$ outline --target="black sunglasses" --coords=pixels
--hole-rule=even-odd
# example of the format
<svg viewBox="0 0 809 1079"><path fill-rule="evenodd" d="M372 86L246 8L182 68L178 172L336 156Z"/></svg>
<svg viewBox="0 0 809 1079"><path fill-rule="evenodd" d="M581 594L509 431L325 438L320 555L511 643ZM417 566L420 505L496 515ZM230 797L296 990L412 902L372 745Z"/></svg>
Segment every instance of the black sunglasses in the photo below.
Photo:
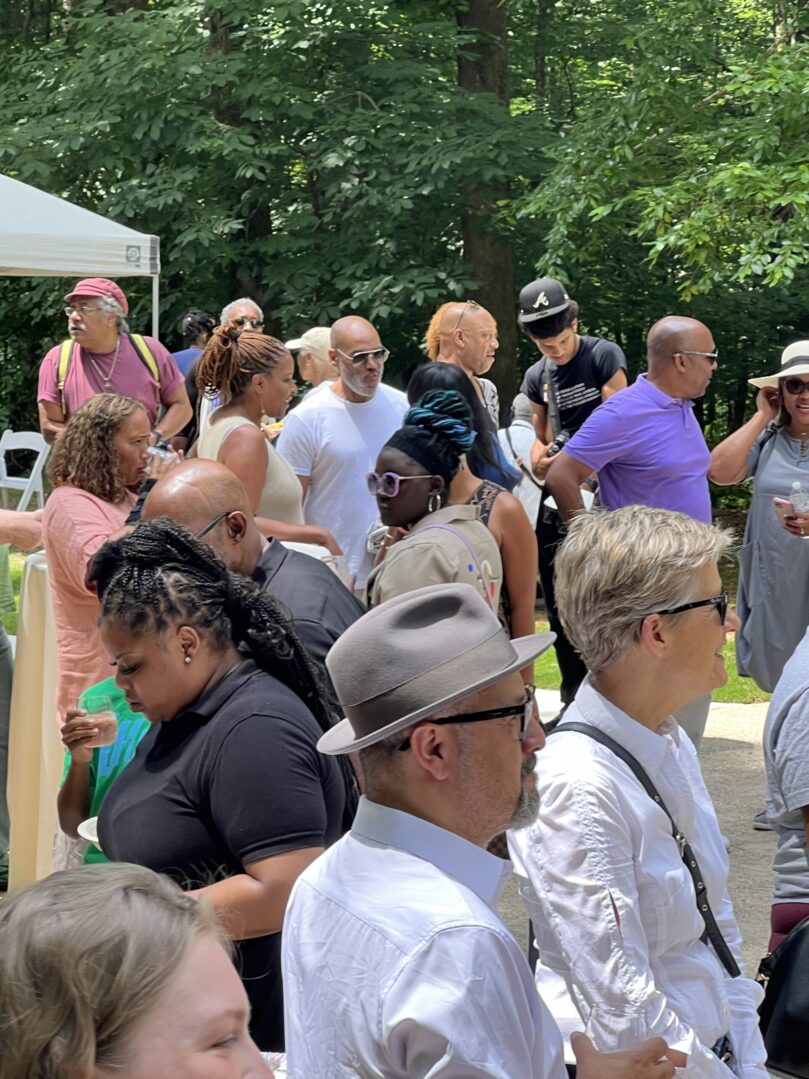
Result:
<svg viewBox="0 0 809 1079"><path fill-rule="evenodd" d="M672 615L699 608L705 607L714 606L719 614L721 623L724 625L728 609L728 593L724 592L719 596L706 599L682 605L675 608L656 612L661 615Z"/></svg>
<svg viewBox="0 0 809 1079"><path fill-rule="evenodd" d="M211 520L202 530L195 534L195 538L200 539L202 538L214 529L218 524L232 513L237 511L223 511Z"/></svg>
<svg viewBox="0 0 809 1079"><path fill-rule="evenodd" d="M809 382L800 379L796 377L792 377L782 380L782 385L790 395L799 395L809 389Z"/></svg>
<svg viewBox="0 0 809 1079"><path fill-rule="evenodd" d="M520 716L521 720L518 738L521 743L525 741L528 727L534 710L534 686L526 685L522 702L498 708L467 713L462 713L449 717L426 720L435 725L446 725L487 721L507 717ZM411 747L409 737L398 747L400 751L405 751Z"/></svg>
<svg viewBox="0 0 809 1079"><path fill-rule="evenodd" d="M264 328L264 319L243 317L231 319L233 324L242 328L248 325L257 330Z"/></svg>

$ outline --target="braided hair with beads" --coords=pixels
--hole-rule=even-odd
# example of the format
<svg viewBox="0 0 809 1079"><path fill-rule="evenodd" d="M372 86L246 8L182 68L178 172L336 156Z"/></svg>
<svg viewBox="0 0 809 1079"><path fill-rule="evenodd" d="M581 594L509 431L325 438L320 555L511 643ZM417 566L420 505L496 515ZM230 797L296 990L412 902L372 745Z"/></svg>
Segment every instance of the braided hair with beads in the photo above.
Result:
<svg viewBox="0 0 809 1079"><path fill-rule="evenodd" d="M191 626L215 648L232 644L264 670L280 680L306 704L322 731L328 730L333 723L321 677L297 635L290 615L275 598L241 575L230 571L211 549L169 518L164 517L140 524L130 535L103 544L91 564L86 581L97 590L102 617L126 626L134 633L161 632L178 621ZM356 805L356 781L348 760L340 759L346 787L347 802Z"/></svg>

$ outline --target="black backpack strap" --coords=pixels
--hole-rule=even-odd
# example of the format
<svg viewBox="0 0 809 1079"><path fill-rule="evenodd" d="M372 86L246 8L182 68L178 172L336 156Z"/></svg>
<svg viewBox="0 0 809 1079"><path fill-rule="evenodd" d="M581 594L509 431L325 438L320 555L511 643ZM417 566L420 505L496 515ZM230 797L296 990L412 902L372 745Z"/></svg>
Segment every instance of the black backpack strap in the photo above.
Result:
<svg viewBox="0 0 809 1079"><path fill-rule="evenodd" d="M708 900L707 889L694 852L677 825L659 793L646 772L636 758L617 742L598 728L589 724L572 721L566 721L552 732L553 737L566 731L573 731L584 734L608 748L628 766L649 796L666 814L671 824L672 834L684 863L692 879L696 895L697 908L705 924L705 931L702 939L710 940L719 959L729 976L733 978L740 976L741 972L718 925Z"/></svg>

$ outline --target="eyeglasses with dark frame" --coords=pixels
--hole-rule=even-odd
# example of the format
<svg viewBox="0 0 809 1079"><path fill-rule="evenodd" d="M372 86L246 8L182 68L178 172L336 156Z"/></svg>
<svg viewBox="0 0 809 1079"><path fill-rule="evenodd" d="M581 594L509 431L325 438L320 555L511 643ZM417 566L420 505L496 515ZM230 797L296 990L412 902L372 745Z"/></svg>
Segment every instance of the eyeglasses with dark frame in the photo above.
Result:
<svg viewBox="0 0 809 1079"><path fill-rule="evenodd" d="M693 350L685 350L681 349L672 355L694 355L706 358L714 362L718 363L719 355L718 349L712 352Z"/></svg>
<svg viewBox="0 0 809 1079"><path fill-rule="evenodd" d="M704 607L715 607L720 616L721 625L725 624L728 608L728 593L724 592L719 596L706 599L682 605L672 609L662 610L654 613L662 615L672 615Z"/></svg>
<svg viewBox="0 0 809 1079"><path fill-rule="evenodd" d="M796 377L791 377L782 380L782 384L785 390L791 395L798 396L809 390L809 382L800 379Z"/></svg>
<svg viewBox="0 0 809 1079"><path fill-rule="evenodd" d="M452 331L453 333L460 328L463 319L466 313L469 308L476 310L480 308L480 304L473 300L466 300L464 304L457 321Z"/></svg>
<svg viewBox="0 0 809 1079"><path fill-rule="evenodd" d="M386 472L382 475L372 471L366 474L366 482L369 493L375 498L380 492L386 497L393 498L399 495L400 484L405 481L425 478L432 479L432 474L423 474L412 476L402 476L394 472Z"/></svg>
<svg viewBox="0 0 809 1079"><path fill-rule="evenodd" d="M495 719L519 716L521 720L518 739L521 744L526 740L528 727L534 710L534 687L530 685L525 685L523 702L497 708L467 713L462 713L448 717L427 719L427 722L436 725L447 725L490 721ZM410 748L410 739L406 738L398 748L402 753Z"/></svg>
<svg viewBox="0 0 809 1079"><path fill-rule="evenodd" d="M380 366L384 365L390 355L390 350L383 347L378 349L361 351L350 354L339 348L335 348L335 351L345 358L354 366L360 366L365 365L372 360Z"/></svg>
<svg viewBox="0 0 809 1079"><path fill-rule="evenodd" d="M201 539L210 532L222 521L236 510L229 510L222 512L215 517L200 531L195 534L195 539Z"/></svg>

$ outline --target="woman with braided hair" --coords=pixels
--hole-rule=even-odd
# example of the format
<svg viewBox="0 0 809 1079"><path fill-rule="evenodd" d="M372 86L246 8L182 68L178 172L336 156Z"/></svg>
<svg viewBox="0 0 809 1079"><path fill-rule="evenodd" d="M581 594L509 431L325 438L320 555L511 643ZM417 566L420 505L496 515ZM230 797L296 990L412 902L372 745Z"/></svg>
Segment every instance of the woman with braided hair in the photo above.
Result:
<svg viewBox="0 0 809 1079"><path fill-rule="evenodd" d="M215 328L196 366L196 381L200 396L220 396L223 403L202 422L196 449L197 456L218 461L230 469L243 483L262 532L276 538L326 546L333 555L343 553L328 529L304 523L302 486L290 465L278 453L262 426L262 416L282 419L296 391L293 358L282 342L269 335L228 325Z"/></svg>
<svg viewBox="0 0 809 1079"><path fill-rule="evenodd" d="M504 575L499 615L511 639L527 636L535 632L535 609L537 578L537 543L534 530L520 501L500 484L491 481L482 450L488 446L487 419L482 412L469 379L458 367L443 363L427 363L417 369L408 386L408 400L415 402L430 390L454 390L462 396L470 410L477 439L453 480L448 495L448 503L452 506L468 505L476 507L479 518L491 532L500 551ZM533 670L528 666L522 673L527 684L533 682Z"/></svg>
<svg viewBox="0 0 809 1079"><path fill-rule="evenodd" d="M446 505L451 482L475 439L469 410L460 395L452 391L431 391L406 412L403 426L385 443L376 461L376 471L367 474L368 489L376 498L382 523L389 529L378 562L368 581L369 606L374 606L394 596L430 584L464 582L471 584L493 609L497 610L502 578L502 564L497 546L487 528L478 520L476 507Z"/></svg>
<svg viewBox="0 0 809 1079"><path fill-rule="evenodd" d="M100 633L131 709L144 713L152 724L131 762L110 787L98 817L99 844L111 860L135 862L171 876L186 892L207 898L236 944L238 964L252 1007L251 1032L261 1050L283 1050L280 933L286 902L298 874L345 830L348 777L333 760L318 753L315 744L330 722L317 676L288 619L271 596L223 565L212 550L171 521L162 517L101 548L89 573L101 604Z"/></svg>

